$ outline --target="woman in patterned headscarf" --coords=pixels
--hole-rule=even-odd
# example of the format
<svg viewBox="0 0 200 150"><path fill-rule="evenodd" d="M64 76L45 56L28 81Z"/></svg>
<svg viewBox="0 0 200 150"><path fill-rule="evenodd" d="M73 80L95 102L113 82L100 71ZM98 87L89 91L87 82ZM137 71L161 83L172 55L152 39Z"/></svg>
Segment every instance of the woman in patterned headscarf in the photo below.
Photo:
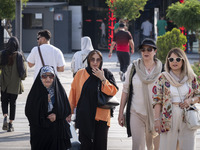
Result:
<svg viewBox="0 0 200 150"><path fill-rule="evenodd" d="M49 66L45 66L41 68L41 69L32 87L28 96L25 109L25 113L29 121L30 125L30 133L31 139L30 137L31 146L32 150L63 150L71 147L70 139L71 135L69 124L67 123L66 118L70 115L71 111L67 96L63 87L62 86L55 73L53 67Z"/></svg>

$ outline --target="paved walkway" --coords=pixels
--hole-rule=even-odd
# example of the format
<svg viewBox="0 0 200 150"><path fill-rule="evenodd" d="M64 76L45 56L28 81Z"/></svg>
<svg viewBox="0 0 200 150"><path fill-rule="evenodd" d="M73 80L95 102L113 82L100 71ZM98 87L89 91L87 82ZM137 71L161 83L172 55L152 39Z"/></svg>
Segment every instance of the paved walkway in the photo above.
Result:
<svg viewBox="0 0 200 150"><path fill-rule="evenodd" d="M29 68L28 72L28 76L26 79L23 83L25 88L25 92L23 94L19 95L17 102L17 107L16 118L14 122L14 125L15 131L10 133L1 130L3 118L1 110L0 111L0 150L30 150L30 148L29 139L30 139L28 122L24 114L24 108L26 100L26 98L31 87L33 82L33 75L34 69ZM112 118L111 122L111 126L109 130L108 139L108 150L131 150L131 138L127 138L126 131L126 129L119 126L117 120L118 113L119 107L117 107L114 113L114 118ZM104 52L103 51L103 56L104 60L103 67L107 68L112 71L116 79L117 83L119 87L119 91L116 96L119 101L120 99L122 88L122 83L119 78L119 67L116 66L117 59L116 54L113 54L112 58L108 58L108 53ZM69 54L65 54L66 64L67 62L66 67L64 73L59 73L59 77L61 81L61 82L66 90L67 94L69 94L70 89L70 85L72 81L72 74L70 70L70 62L73 55L73 53ZM199 55L191 54L187 56L190 58L190 62L193 63L196 61L198 61ZM200 132L198 132L197 135L197 150L200 150ZM135 54L131 56L131 60L138 59L136 58L140 57L138 53ZM25 54L26 57L29 54Z"/></svg>

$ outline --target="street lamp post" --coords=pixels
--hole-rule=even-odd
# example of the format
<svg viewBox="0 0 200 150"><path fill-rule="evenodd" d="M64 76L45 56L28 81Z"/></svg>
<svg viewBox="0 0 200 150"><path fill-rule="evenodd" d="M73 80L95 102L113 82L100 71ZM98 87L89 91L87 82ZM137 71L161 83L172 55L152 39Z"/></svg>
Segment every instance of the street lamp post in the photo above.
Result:
<svg viewBox="0 0 200 150"><path fill-rule="evenodd" d="M22 5L21 0L15 0L16 4L15 15L16 15L15 20L15 36L18 38L19 42L20 52L22 49L22 12L21 7Z"/></svg>

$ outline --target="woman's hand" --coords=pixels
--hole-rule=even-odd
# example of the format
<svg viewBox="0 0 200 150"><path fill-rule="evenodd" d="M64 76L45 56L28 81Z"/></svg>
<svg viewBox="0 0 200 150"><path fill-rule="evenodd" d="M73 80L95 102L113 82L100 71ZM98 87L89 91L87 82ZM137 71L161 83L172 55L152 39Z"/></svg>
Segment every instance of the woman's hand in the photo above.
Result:
<svg viewBox="0 0 200 150"><path fill-rule="evenodd" d="M183 109L189 107L191 103L191 99L185 99L184 102L179 104L180 108Z"/></svg>
<svg viewBox="0 0 200 150"><path fill-rule="evenodd" d="M102 68L101 70L98 68L92 68L92 70L93 74L97 77L102 81L105 80L104 72Z"/></svg>
<svg viewBox="0 0 200 150"><path fill-rule="evenodd" d="M56 119L56 114L52 113L50 115L49 114L47 118L52 122L54 122Z"/></svg>
<svg viewBox="0 0 200 150"><path fill-rule="evenodd" d="M125 123L125 118L122 112L122 115L120 112L118 116L118 121L119 125L123 127Z"/></svg>
<svg viewBox="0 0 200 150"><path fill-rule="evenodd" d="M161 121L160 120L156 120L154 123L154 128L156 132L160 134L161 132Z"/></svg>
<svg viewBox="0 0 200 150"><path fill-rule="evenodd" d="M66 119L67 122L71 122L71 118L72 114L70 114Z"/></svg>

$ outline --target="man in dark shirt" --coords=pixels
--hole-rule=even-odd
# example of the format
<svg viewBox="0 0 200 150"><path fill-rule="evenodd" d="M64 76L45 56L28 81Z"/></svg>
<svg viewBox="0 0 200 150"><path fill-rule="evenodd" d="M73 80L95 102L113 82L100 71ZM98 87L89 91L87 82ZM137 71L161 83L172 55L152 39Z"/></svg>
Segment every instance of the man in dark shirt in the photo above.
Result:
<svg viewBox="0 0 200 150"><path fill-rule="evenodd" d="M124 23L120 23L119 26L119 30L114 36L113 40L111 44L109 55L110 58L112 56L112 52L115 45L116 43L117 45L117 49L116 47L117 55L118 59L120 63L120 78L123 82L124 80L124 74L126 71L130 63L130 45L131 47L131 52L133 55L134 51L134 44L133 39L129 31L125 31L125 25Z"/></svg>

